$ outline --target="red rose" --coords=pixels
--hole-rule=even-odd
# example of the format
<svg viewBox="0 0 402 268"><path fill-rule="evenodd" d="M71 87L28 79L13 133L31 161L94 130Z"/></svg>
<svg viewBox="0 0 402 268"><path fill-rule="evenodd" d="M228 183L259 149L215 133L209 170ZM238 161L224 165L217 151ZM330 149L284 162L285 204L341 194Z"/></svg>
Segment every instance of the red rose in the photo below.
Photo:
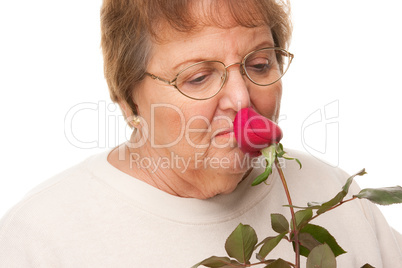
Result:
<svg viewBox="0 0 402 268"><path fill-rule="evenodd" d="M248 107L242 109L237 113L233 123L234 125L234 133L239 147L244 153L248 153L254 156L259 155L261 150L275 143L279 143L283 135L281 130L277 124L265 117L259 114L252 108Z"/></svg>

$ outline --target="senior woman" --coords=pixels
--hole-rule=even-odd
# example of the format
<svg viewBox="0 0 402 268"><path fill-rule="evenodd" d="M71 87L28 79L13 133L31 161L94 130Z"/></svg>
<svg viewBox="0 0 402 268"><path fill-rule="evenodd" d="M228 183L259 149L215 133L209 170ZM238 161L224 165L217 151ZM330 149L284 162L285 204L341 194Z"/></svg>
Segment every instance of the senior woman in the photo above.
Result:
<svg viewBox="0 0 402 268"><path fill-rule="evenodd" d="M290 39L291 29L288 4L273 0L220 0L171 0L167 1L147 0L104 0L101 13L102 39L106 76L112 99L119 104L133 130L133 134L128 142L112 150L92 157L80 164L56 176L35 189L2 220L0 230L0 267L190 267L199 261L212 255L225 255L223 244L226 238L239 223L250 224L260 237L274 235L267 222L271 213L288 214L288 209L281 207L287 201L275 170L268 185L251 188L250 183L263 169L257 160L239 149L234 137L232 121L239 110L246 107L252 107L266 117L274 121L278 119L282 89L281 78L289 66L293 55L285 50ZM348 253L337 258L339 267L359 267L366 263L379 267L402 267L401 237L390 228L375 206L359 201L322 216L319 223L329 229ZM295 204L303 204L312 200L326 200L339 190L348 176L340 170L330 167L307 155L291 152L303 162L303 169L299 172L297 164L287 163L284 169ZM271 258L293 259L292 247L284 243L271 253ZM358 191L357 185L351 185L354 191Z"/></svg>

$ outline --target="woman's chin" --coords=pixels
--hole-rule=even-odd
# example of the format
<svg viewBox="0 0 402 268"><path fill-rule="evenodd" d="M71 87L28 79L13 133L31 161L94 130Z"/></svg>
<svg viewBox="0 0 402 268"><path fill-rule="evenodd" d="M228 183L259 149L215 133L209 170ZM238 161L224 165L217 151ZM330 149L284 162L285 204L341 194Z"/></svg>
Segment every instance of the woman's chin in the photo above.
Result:
<svg viewBox="0 0 402 268"><path fill-rule="evenodd" d="M207 199L212 198L218 195L227 195L232 193L237 187L239 182L235 182L234 179L231 183L223 185L214 185L216 186L212 188L214 189L207 190L203 193L201 198L198 199Z"/></svg>

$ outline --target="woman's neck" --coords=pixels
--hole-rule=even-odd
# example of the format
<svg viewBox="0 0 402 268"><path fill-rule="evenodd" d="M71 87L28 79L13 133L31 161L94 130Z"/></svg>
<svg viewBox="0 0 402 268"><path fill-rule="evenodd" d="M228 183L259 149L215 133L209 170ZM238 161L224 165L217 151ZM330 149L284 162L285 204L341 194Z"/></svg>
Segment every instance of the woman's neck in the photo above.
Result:
<svg viewBox="0 0 402 268"><path fill-rule="evenodd" d="M190 163L172 164L171 161L175 161L174 157L161 156L154 152L141 148L141 150L133 148L129 148L125 143L111 151L108 157L108 162L116 168L123 172L156 188L175 196L188 198L207 199L220 194L228 194L235 190L236 186L251 172L251 168L245 172L235 174L218 170L214 170L201 168L193 169Z"/></svg>

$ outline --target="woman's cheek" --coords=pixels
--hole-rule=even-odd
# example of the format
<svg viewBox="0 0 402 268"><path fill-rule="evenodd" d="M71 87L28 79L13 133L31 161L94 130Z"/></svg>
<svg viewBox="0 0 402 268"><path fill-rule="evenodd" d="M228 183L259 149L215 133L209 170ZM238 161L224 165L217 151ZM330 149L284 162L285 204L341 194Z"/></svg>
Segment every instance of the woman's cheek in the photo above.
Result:
<svg viewBox="0 0 402 268"><path fill-rule="evenodd" d="M198 148L207 148L210 144L212 133L211 124L209 119L203 116L199 115L197 116L193 116L188 119L185 130L185 138L187 142L191 147Z"/></svg>
<svg viewBox="0 0 402 268"><path fill-rule="evenodd" d="M282 86L281 81L277 81L274 85L268 86L272 88L267 89L251 91L251 100L252 104L257 111L261 114L270 119L274 121L277 121L280 111L280 106L282 94Z"/></svg>
<svg viewBox="0 0 402 268"><path fill-rule="evenodd" d="M170 105L162 104L164 105L155 105L152 109L150 115L151 124L150 125L150 133L152 133L151 139L153 139L155 145L163 146L168 147L176 145L178 143L180 143L184 136L185 126L185 119L183 114L180 109L174 106Z"/></svg>

